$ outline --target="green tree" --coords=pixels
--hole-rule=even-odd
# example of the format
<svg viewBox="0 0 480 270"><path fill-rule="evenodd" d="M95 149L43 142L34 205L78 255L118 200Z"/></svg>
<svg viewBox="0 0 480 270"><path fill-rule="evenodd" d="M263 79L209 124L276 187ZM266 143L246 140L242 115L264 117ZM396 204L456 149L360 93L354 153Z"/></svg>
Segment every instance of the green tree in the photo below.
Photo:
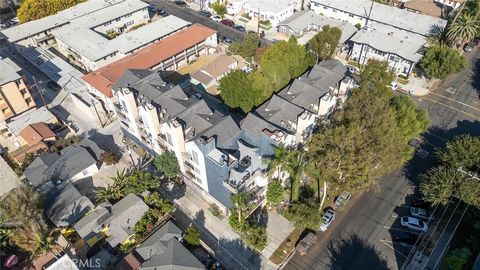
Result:
<svg viewBox="0 0 480 270"><path fill-rule="evenodd" d="M112 152L104 152L100 154L100 160L106 164L106 165L110 165L117 164L119 161L119 157Z"/></svg>
<svg viewBox="0 0 480 270"><path fill-rule="evenodd" d="M456 42L459 48L463 48L466 43L470 41L479 33L480 29L480 22L476 20L475 16L473 16L467 13L464 13L457 18L448 28L447 37L452 40Z"/></svg>
<svg viewBox="0 0 480 270"><path fill-rule="evenodd" d="M175 178L180 173L180 169L177 158L176 159L175 153L171 152L167 152L155 157L154 162L154 164L157 170L161 172L168 180Z"/></svg>
<svg viewBox="0 0 480 270"><path fill-rule="evenodd" d="M12 190L1 200L0 219L13 225L12 232L9 238L16 246L29 253L32 255L42 254L49 250L52 244L50 233L46 223L43 217L43 203L40 195L30 187L23 185Z"/></svg>
<svg viewBox="0 0 480 270"><path fill-rule="evenodd" d="M197 246L200 245L200 232L197 228L190 226L186 228L185 231L183 239L189 244L193 246Z"/></svg>
<svg viewBox="0 0 480 270"><path fill-rule="evenodd" d="M279 90L287 84L291 79L299 76L304 73L307 69L315 63L315 58L305 47L294 42L287 42L283 41L274 44L273 46L267 49L260 59L261 71L270 81L274 89Z"/></svg>
<svg viewBox="0 0 480 270"><path fill-rule="evenodd" d="M241 223L244 218L242 215L242 214L245 209L250 198L249 194L244 192L239 192L236 194L234 194L230 197L231 201L235 206L235 208L237 212L238 222Z"/></svg>
<svg viewBox="0 0 480 270"><path fill-rule="evenodd" d="M449 76L462 70L467 66L465 58L459 54L457 50L447 47L443 46L430 46L426 51L420 63L420 67L428 78L432 78L445 79Z"/></svg>
<svg viewBox="0 0 480 270"><path fill-rule="evenodd" d="M39 19L56 13L63 10L67 9L80 3L86 0L24 0L17 11L17 16L21 23Z"/></svg>
<svg viewBox="0 0 480 270"><path fill-rule="evenodd" d="M450 250L443 260L442 262L441 269L448 270L462 270L464 265L467 263L471 255L471 251L467 248L460 248L456 249Z"/></svg>
<svg viewBox="0 0 480 270"><path fill-rule="evenodd" d="M232 54L236 54L241 56L247 59L251 59L255 55L256 51L260 44L260 37L255 33L248 33L244 38L242 41L236 41L232 43L229 47L229 50Z"/></svg>
<svg viewBox="0 0 480 270"><path fill-rule="evenodd" d="M147 190L152 190L157 189L160 185L160 179L151 173L147 171L141 171L137 170L128 175L127 182L124 188L124 192L125 196L131 193L138 195L142 193Z"/></svg>
<svg viewBox="0 0 480 270"><path fill-rule="evenodd" d="M230 72L220 80L220 84L219 88L221 92L220 95L227 105L232 108L239 108L246 112L251 111L254 107L259 105L262 103L272 95L272 89L271 84L265 76L259 72L246 73L239 70L235 70Z"/></svg>
<svg viewBox="0 0 480 270"><path fill-rule="evenodd" d="M174 209L174 205L167 199L163 199L161 198L159 193L158 192L154 192L144 197L145 203L152 208L153 208L159 211L162 215L168 213L172 212Z"/></svg>
<svg viewBox="0 0 480 270"><path fill-rule="evenodd" d="M295 226L301 228L308 228L312 230L317 230L319 226L321 219L321 215L318 210L318 206L315 202L311 201L304 202L296 202L288 208L284 215L287 219L295 223Z"/></svg>
<svg viewBox="0 0 480 270"><path fill-rule="evenodd" d="M325 60L332 59L337 49L342 33L341 29L336 27L331 27L328 25L324 25L321 32L319 32L309 41L308 46L321 60Z"/></svg>
<svg viewBox="0 0 480 270"><path fill-rule="evenodd" d="M226 6L221 3L218 1L211 5L211 7L215 12L218 15L223 18L224 16L227 12Z"/></svg>
<svg viewBox="0 0 480 270"><path fill-rule="evenodd" d="M284 192L283 187L280 181L278 180L272 180L268 185L266 197L268 202L272 204L276 205L282 201L284 197Z"/></svg>
<svg viewBox="0 0 480 270"><path fill-rule="evenodd" d="M393 95L390 90L390 85L395 78L393 73L390 69L387 61L381 61L373 59L370 59L367 64L363 68L360 74L360 89L364 89L374 91L379 93L387 98L391 98Z"/></svg>
<svg viewBox="0 0 480 270"><path fill-rule="evenodd" d="M402 133L403 142L408 142L412 138L419 136L419 134L426 130L430 124L430 120L428 114L425 110L417 109L415 102L409 96L403 95L399 95L392 98L392 105L396 118L397 126L398 130Z"/></svg>
<svg viewBox="0 0 480 270"><path fill-rule="evenodd" d="M420 190L426 200L435 205L440 204L446 205L452 196L466 203L476 207L480 207L480 198L476 192L478 189L478 181L457 170L461 168L466 171L475 172L480 168L480 137L474 137L467 135L463 135L455 138L451 141L447 143L446 147L436 153L439 164L426 172L421 178Z"/></svg>
<svg viewBox="0 0 480 270"><path fill-rule="evenodd" d="M258 251L262 251L266 246L267 242L267 237L266 228L258 226L249 226L245 231L243 234L243 239L247 245L258 250Z"/></svg>

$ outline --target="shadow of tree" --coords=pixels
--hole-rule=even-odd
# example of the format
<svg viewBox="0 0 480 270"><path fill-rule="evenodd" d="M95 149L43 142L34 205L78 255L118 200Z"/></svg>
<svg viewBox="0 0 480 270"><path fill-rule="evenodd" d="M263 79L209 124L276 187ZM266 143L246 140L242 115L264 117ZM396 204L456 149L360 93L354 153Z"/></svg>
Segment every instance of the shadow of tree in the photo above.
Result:
<svg viewBox="0 0 480 270"><path fill-rule="evenodd" d="M374 247L360 238L355 234L353 234L348 237L335 242L331 242L328 247L331 259L329 266L329 269L337 270L356 269L389 269L387 262ZM362 263L358 263L360 259Z"/></svg>
<svg viewBox="0 0 480 270"><path fill-rule="evenodd" d="M231 265L238 265L233 269L246 270L250 270L261 269L261 262L260 255L255 251L248 247L239 239L229 240L231 239L220 238L218 244L223 248L218 252L216 254L217 258L228 259L230 260L235 259L234 263Z"/></svg>
<svg viewBox="0 0 480 270"><path fill-rule="evenodd" d="M473 68L472 66L473 73L471 85L476 89L477 93L477 97L480 98L480 58L477 58L473 63Z"/></svg>

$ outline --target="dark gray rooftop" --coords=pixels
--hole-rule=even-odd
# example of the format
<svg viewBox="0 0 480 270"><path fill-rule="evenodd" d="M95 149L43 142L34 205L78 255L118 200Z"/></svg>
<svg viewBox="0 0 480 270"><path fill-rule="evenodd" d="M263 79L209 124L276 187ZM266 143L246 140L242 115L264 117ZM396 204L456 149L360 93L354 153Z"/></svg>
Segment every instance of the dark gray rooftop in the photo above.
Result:
<svg viewBox="0 0 480 270"><path fill-rule="evenodd" d="M169 221L143 242L135 251L145 260L139 269L150 270L191 270L206 269L178 240L181 235L181 230L170 221Z"/></svg>
<svg viewBox="0 0 480 270"><path fill-rule="evenodd" d="M285 128L288 130L293 131L291 127L289 126L289 122L296 124L298 116L304 111L304 109L274 94L272 97L256 109L254 113L258 115L267 121L279 127Z"/></svg>

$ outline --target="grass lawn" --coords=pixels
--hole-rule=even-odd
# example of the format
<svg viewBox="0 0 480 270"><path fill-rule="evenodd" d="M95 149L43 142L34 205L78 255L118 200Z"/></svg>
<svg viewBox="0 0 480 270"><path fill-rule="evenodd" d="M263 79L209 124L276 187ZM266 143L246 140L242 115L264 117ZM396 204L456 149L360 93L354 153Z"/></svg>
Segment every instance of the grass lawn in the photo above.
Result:
<svg viewBox="0 0 480 270"><path fill-rule="evenodd" d="M269 260L278 265L282 263L286 258L293 250L295 247L295 245L298 241L304 230L304 229L295 228L290 234L282 243L277 249L271 256Z"/></svg>

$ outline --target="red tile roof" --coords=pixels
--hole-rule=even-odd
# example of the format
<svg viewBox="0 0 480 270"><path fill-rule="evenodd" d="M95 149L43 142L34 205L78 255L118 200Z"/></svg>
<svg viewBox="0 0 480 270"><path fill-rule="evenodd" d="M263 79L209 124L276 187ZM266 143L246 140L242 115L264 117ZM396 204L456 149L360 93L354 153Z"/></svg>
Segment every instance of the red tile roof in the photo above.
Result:
<svg viewBox="0 0 480 270"><path fill-rule="evenodd" d="M45 139L53 138L55 137L55 133L49 129L49 128L45 123L39 122L37 123L31 124L26 127L20 132L20 136L30 145L33 145L38 143L44 140Z"/></svg>
<svg viewBox="0 0 480 270"><path fill-rule="evenodd" d="M127 69L148 69L153 67L175 55L203 41L217 32L215 30L199 24L195 24L157 42L134 53L84 76L81 78L106 96L111 98L113 95L110 87L124 74Z"/></svg>

